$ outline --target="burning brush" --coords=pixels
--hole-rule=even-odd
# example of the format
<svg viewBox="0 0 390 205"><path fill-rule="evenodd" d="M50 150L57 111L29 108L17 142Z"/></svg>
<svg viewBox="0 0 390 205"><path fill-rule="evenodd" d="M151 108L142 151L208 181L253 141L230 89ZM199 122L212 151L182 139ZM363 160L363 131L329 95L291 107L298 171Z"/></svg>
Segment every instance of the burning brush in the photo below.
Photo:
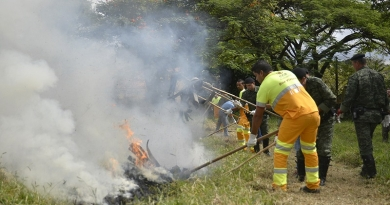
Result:
<svg viewBox="0 0 390 205"><path fill-rule="evenodd" d="M129 144L130 155L128 157L128 162L121 166L125 170L124 175L130 184L136 184L136 187L132 187L124 185L123 187L120 187L118 193L107 195L104 199L105 204L110 205L118 205L130 203L136 198L141 198L155 194L159 186L173 181L175 177L173 176L179 176L183 171L177 166L169 170L162 167L160 165L154 157L151 152L148 145L150 141L147 141L146 150L141 147L142 140L134 137L129 125L127 121L119 127L126 131ZM117 170L118 162L114 159L110 159L110 165L108 169L113 173L116 173L112 170Z"/></svg>

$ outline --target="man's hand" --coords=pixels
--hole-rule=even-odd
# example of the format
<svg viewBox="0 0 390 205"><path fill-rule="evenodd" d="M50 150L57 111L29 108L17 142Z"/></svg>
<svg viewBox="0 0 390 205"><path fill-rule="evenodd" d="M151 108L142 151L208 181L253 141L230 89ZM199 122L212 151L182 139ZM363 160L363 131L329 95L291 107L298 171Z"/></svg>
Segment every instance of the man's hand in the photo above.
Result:
<svg viewBox="0 0 390 205"><path fill-rule="evenodd" d="M224 112L224 113L228 115L231 115L233 113L232 109L229 109Z"/></svg>
<svg viewBox="0 0 390 205"><path fill-rule="evenodd" d="M249 111L250 116L251 115L254 115L255 114L255 110L251 110L253 111Z"/></svg>
<svg viewBox="0 0 390 205"><path fill-rule="evenodd" d="M257 135L253 134L250 134L250 136L247 143L247 147L249 148L255 146L257 142L257 137L256 139Z"/></svg>
<svg viewBox="0 0 390 205"><path fill-rule="evenodd" d="M386 115L384 118L384 120L382 122L383 127L388 127L390 123L390 115Z"/></svg>

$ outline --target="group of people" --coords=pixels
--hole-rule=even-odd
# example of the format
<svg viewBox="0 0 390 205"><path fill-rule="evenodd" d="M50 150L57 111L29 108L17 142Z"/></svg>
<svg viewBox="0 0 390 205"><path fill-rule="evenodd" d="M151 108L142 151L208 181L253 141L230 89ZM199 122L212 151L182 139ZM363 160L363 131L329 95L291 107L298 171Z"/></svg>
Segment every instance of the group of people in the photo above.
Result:
<svg viewBox="0 0 390 205"><path fill-rule="evenodd" d="M272 186L274 190L287 191L287 159L294 144L297 152L297 172L299 180L303 182L306 177L306 185L300 189L308 193L320 193L319 187L325 185L328 170L331 159L332 142L335 120L334 116L348 111L352 112L361 157L363 162L363 166L360 175L366 178L374 178L377 173L373 154L372 137L376 126L381 123L384 117L389 114L389 102L383 76L377 72L367 67L364 54L356 54L350 59L356 72L349 77L344 99L336 112L336 97L325 83L319 78L310 76L308 71L304 68L296 68L291 71L287 70L274 71L271 65L264 60L260 60L254 64L251 70L260 86L256 87L254 79L248 78L242 84L246 86L240 96L244 103L232 103L231 109L244 109L249 123L240 125L237 133L242 132L248 147L257 147L255 151L259 151L257 138L268 133L268 120L267 109L271 109L282 117L279 127L278 135L275 139L276 145L274 151L274 170ZM262 146L267 147L269 142L264 140ZM245 102L249 102L245 108L241 107ZM250 131L244 132L245 129L250 129Z"/></svg>

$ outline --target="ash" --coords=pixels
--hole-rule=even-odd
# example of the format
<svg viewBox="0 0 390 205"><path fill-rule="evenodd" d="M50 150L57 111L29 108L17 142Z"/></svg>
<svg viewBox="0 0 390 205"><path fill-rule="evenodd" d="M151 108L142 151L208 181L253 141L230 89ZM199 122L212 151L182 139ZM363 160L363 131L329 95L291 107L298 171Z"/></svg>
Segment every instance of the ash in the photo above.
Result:
<svg viewBox="0 0 390 205"><path fill-rule="evenodd" d="M123 186L119 187L117 192L112 194L107 195L104 199L104 205L124 205L132 202L136 200L143 199L151 196L153 201L158 199L153 199L153 196L157 195L160 188L166 184L173 182L174 178L172 173L166 169L162 167L157 167L151 164L146 164L142 167L137 167L134 162L133 158L130 156L128 156L129 162L122 166L125 171L124 175L128 181L128 183L124 183ZM137 186L133 187L135 183Z"/></svg>

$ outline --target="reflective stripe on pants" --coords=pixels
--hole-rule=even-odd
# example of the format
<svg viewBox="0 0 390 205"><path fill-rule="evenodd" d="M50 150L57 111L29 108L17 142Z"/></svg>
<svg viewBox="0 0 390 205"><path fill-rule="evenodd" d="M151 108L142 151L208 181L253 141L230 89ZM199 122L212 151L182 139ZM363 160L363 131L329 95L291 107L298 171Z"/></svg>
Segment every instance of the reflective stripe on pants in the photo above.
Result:
<svg viewBox="0 0 390 205"><path fill-rule="evenodd" d="M280 187L285 190L287 186L287 159L292 147L299 136L301 136L301 148L305 158L306 180L307 187L311 189L319 189L318 168L318 158L315 146L317 132L320 121L320 117L317 111L316 112L301 116L295 119L284 118L280 126L277 140L274 152L274 164L273 187Z"/></svg>

